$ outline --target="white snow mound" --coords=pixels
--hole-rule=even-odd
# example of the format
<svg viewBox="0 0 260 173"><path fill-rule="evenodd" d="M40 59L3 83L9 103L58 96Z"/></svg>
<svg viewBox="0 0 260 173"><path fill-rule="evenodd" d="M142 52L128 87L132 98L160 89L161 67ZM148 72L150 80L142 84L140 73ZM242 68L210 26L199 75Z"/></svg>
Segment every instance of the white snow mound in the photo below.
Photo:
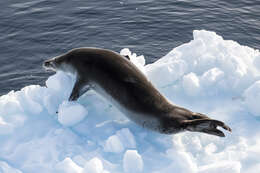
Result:
<svg viewBox="0 0 260 173"><path fill-rule="evenodd" d="M67 102L75 80L74 77L61 72L49 77L45 86L31 85L24 88L19 91L11 91L7 94L0 97L0 172L7 173L11 172L20 173L68 173L108 173L137 172L162 173L181 172L200 173L211 172L234 173L247 172L254 173L258 172L260 163L260 118L260 109L258 105L260 101L260 55L259 51L246 46L242 46L235 41L225 40L214 32L201 30L192 32L194 39L174 49L154 63L147 65L143 56L138 56L127 48L121 51L121 55L127 55L130 59L167 98L175 104L185 107L194 111L206 114L213 118L221 120L232 127L233 133L225 132L226 138L221 138L199 133L182 133L174 135L162 135L143 128L130 121L110 103L92 91L85 94L76 102Z"/></svg>

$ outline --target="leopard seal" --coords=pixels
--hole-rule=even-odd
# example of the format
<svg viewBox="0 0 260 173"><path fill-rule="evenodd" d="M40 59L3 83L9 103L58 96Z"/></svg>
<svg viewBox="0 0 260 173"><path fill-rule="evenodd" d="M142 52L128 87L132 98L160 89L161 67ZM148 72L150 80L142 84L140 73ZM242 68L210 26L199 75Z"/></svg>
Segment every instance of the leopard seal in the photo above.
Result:
<svg viewBox="0 0 260 173"><path fill-rule="evenodd" d="M43 66L48 70L59 71L59 70L76 75L76 80L68 101L75 101L88 90L93 89L108 100L132 121L146 128L165 134L173 134L184 131L201 132L212 135L223 137L225 136L223 132L216 127L220 127L231 132L231 128L221 121L210 118L204 114L193 112L189 110L173 104L164 97L153 85L139 69L127 58L111 50L96 48L89 48L76 48L62 55L44 61Z"/></svg>

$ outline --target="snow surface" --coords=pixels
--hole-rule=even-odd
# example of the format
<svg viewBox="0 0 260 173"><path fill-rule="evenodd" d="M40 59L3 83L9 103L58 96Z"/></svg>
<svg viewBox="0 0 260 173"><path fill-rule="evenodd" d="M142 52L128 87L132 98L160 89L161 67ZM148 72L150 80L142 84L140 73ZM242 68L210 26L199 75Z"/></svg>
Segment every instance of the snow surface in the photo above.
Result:
<svg viewBox="0 0 260 173"><path fill-rule="evenodd" d="M16 92L12 91L0 97L0 172L7 173L48 173L110 173L132 172L167 173L177 172L182 173L212 173L216 172L229 173L237 173L241 172L254 173L258 172L260 168L260 82L260 55L259 51L246 46L241 46L236 41L225 40L220 36L213 32L201 30L193 32L194 39L174 49L153 64L145 65L144 57L133 54L127 49L122 49L121 54L129 56L131 61L144 72L154 85L172 102L195 111L207 114L211 117L223 121L231 127L233 131L231 134L226 132L226 138L221 138L204 134L187 132L174 135L161 135L143 128L130 121L106 100L92 91L85 94L76 102L67 102L68 98L75 80L72 76L59 72L49 78L46 82L46 86L30 85Z"/></svg>
<svg viewBox="0 0 260 173"><path fill-rule="evenodd" d="M123 164L124 172L129 173L137 173L142 172L143 168L143 162L142 158L136 150L127 150L124 155L123 160Z"/></svg>

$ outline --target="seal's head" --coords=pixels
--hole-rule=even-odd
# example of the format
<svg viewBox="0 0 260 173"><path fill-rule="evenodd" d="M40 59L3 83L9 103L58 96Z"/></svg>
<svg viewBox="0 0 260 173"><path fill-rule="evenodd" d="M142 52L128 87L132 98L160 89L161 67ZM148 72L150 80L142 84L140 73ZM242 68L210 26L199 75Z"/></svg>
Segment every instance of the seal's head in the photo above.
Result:
<svg viewBox="0 0 260 173"><path fill-rule="evenodd" d="M57 71L62 71L70 73L74 73L75 72L75 68L73 67L72 63L70 63L71 58L70 54L66 54L59 56L49 59L45 61L44 60L43 66L46 70Z"/></svg>
<svg viewBox="0 0 260 173"><path fill-rule="evenodd" d="M47 70L57 71L58 67L57 69L58 65L56 61L56 57L45 61L44 60L43 67Z"/></svg>

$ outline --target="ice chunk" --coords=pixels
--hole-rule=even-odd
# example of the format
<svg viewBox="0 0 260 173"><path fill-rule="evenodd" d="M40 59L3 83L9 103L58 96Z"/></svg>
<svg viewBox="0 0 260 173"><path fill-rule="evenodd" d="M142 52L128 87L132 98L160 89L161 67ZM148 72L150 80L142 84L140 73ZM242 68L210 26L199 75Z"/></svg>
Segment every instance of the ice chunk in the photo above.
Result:
<svg viewBox="0 0 260 173"><path fill-rule="evenodd" d="M82 173L109 173L108 171L104 170L102 162L99 158L96 157L92 159L85 164L84 169Z"/></svg>
<svg viewBox="0 0 260 173"><path fill-rule="evenodd" d="M194 30L193 33L194 40L200 40L200 39L204 41L202 42L208 43L208 45L214 48L213 46L215 46L215 45L223 40L223 37L222 37L218 35L214 32L210 32L205 30Z"/></svg>
<svg viewBox="0 0 260 173"><path fill-rule="evenodd" d="M0 115L0 135L9 134L13 132L15 128L23 126L23 125L26 120L27 119L25 115L21 114L18 114L14 115L10 115L2 117Z"/></svg>
<svg viewBox="0 0 260 173"><path fill-rule="evenodd" d="M46 82L46 86L51 89L53 89L58 92L71 90L73 85L75 81L75 79L74 77L67 74L63 72L59 71L54 75L49 77ZM67 87L64 87L65 86Z"/></svg>
<svg viewBox="0 0 260 173"><path fill-rule="evenodd" d="M145 66L148 77L154 82L156 86L163 87L170 85L175 85L176 89L180 87L179 83L179 79L184 78L186 88L185 90L191 97L199 93L193 91L205 90L209 91L213 89L212 85L219 85L214 90L213 94L217 95L224 92L230 95L237 95L249 86L256 78L260 76L260 72L257 67L260 52L245 46L241 46L237 43L233 41L226 41L220 36L216 35L216 33L202 30L193 32L194 40L175 48L165 56L152 64ZM189 74L196 74L198 79L194 79L194 75L189 76ZM212 96L211 92L206 93L206 95ZM190 92L190 90L194 85L195 89ZM179 71L179 67L181 67Z"/></svg>
<svg viewBox="0 0 260 173"><path fill-rule="evenodd" d="M132 53L131 52L128 48L125 48L121 50L120 53L122 56L131 56Z"/></svg>
<svg viewBox="0 0 260 173"><path fill-rule="evenodd" d="M254 61L254 65L259 69L260 69L260 55L259 55L255 57Z"/></svg>
<svg viewBox="0 0 260 173"><path fill-rule="evenodd" d="M123 165L124 171L126 173L135 173L142 172L143 170L143 161L141 155L139 155L139 153L135 150L127 150L124 155L123 161Z"/></svg>
<svg viewBox="0 0 260 173"><path fill-rule="evenodd" d="M62 161L57 164L56 165L56 171L59 173L82 173L83 168L82 168L72 161L71 158L68 157L66 158Z"/></svg>
<svg viewBox="0 0 260 173"><path fill-rule="evenodd" d="M124 128L116 132L116 134L124 146L124 148L132 149L136 147L136 142L134 137L130 130L128 128Z"/></svg>
<svg viewBox="0 0 260 173"><path fill-rule="evenodd" d="M52 173L77 172L99 173L118 172L170 173L175 172L181 173L230 172L236 173L240 172L255 173L259 168L260 122L258 117L249 116L247 114L260 115L259 103L260 99L260 51L245 46L241 46L237 42L225 40L216 33L202 30L193 32L194 39L175 48L166 55L154 63L145 66L144 57L131 53L129 49L123 49L121 53L129 56L131 62L135 64L162 93L169 100L179 105L197 112L205 113L212 118L223 121L232 128L233 132L224 138L220 138L200 133L187 132L173 135L162 135L145 129L126 119L111 103L92 91L89 92L73 103L67 101L75 81L75 76L70 76L62 72L58 72L46 80L46 86L31 85L25 87L19 91L12 91L0 97L0 172ZM68 128L63 126L73 126Z"/></svg>
<svg viewBox="0 0 260 173"><path fill-rule="evenodd" d="M258 163L256 164L248 169L249 170L244 171L247 173L258 173L258 172L260 169L260 163Z"/></svg>
<svg viewBox="0 0 260 173"><path fill-rule="evenodd" d="M143 73L145 73L145 69L144 67L145 63L145 59L143 55L139 56L138 56L134 53L132 54L130 50L127 48L125 48L121 50L120 53L120 54L124 56L128 56L129 57L131 62L137 66Z"/></svg>
<svg viewBox="0 0 260 173"><path fill-rule="evenodd" d="M0 172L3 173L23 173L21 171L12 167L5 162L1 161L0 162Z"/></svg>
<svg viewBox="0 0 260 173"><path fill-rule="evenodd" d="M195 75L197 74L191 73L188 74L183 77L183 87L186 93L191 96L196 96L198 93L200 89L200 85L198 77Z"/></svg>
<svg viewBox="0 0 260 173"><path fill-rule="evenodd" d="M223 162L219 162L212 164L200 167L198 173L217 173L221 172L226 173L240 173L241 165L239 162L233 161L221 161Z"/></svg>
<svg viewBox="0 0 260 173"><path fill-rule="evenodd" d="M57 111L59 107L59 105L62 101L63 99L57 95L55 91L51 90L47 90L49 91L44 95L43 99L43 103L49 114L50 114L54 115Z"/></svg>
<svg viewBox="0 0 260 173"><path fill-rule="evenodd" d="M87 111L84 106L83 106L78 103L65 101L60 105L58 113L58 121L65 126L72 126L78 123L84 119L88 112Z"/></svg>
<svg viewBox="0 0 260 173"><path fill-rule="evenodd" d="M208 87L214 84L215 84L224 77L224 72L217 68L213 68L209 70L205 72L204 72L201 78L201 82L204 86Z"/></svg>
<svg viewBox="0 0 260 173"><path fill-rule="evenodd" d="M181 149L180 147L177 151L176 148L172 148L174 149L170 149L167 151L167 155L172 161L172 162L169 167L164 169L164 172L171 172L169 171L176 172L185 173L187 172L192 173L196 173L198 169L197 166L197 165L193 157L190 153L180 150Z"/></svg>
<svg viewBox="0 0 260 173"><path fill-rule="evenodd" d="M217 148L215 144L211 143L209 144L205 147L205 151L207 154L211 154L217 150Z"/></svg>
<svg viewBox="0 0 260 173"><path fill-rule="evenodd" d="M119 153L123 151L124 149L124 147L119 138L117 135L112 135L114 136L111 136L107 139L105 144L104 151L108 152L112 152Z"/></svg>
<svg viewBox="0 0 260 173"><path fill-rule="evenodd" d="M104 147L104 151L109 152L113 152L118 153L123 152L125 148L129 149L134 148L136 147L136 143L133 135L130 131L129 129L125 128L122 129L116 132L116 134L111 136L107 139Z"/></svg>
<svg viewBox="0 0 260 173"><path fill-rule="evenodd" d="M13 128L12 124L5 122L0 116L0 135L8 134L13 132L14 128L13 130L14 126Z"/></svg>
<svg viewBox="0 0 260 173"><path fill-rule="evenodd" d="M174 82L175 82L180 79L185 72L186 72L188 67L187 66L186 62L180 59L174 59L166 63L162 62L157 62L157 63L145 66L147 73L148 78L157 86L159 87L163 87L174 84ZM163 76L163 81L162 78L162 74Z"/></svg>
<svg viewBox="0 0 260 173"><path fill-rule="evenodd" d="M0 99L0 115L7 115L5 116L12 114L21 113L19 112L24 112L24 108L22 106L20 102L17 98L17 92L14 92L12 91L10 92L6 95L1 96Z"/></svg>
<svg viewBox="0 0 260 173"><path fill-rule="evenodd" d="M40 91L37 89L41 86L30 85L32 86L27 86L22 89L22 90L17 92L16 96L15 96L18 101L19 101L21 106L23 107L26 112L36 115L41 113L43 111L43 107L42 106L37 99L36 97L35 99L35 95L31 94L35 92L35 90L38 91L39 93L39 97L43 96L44 93L39 92Z"/></svg>
<svg viewBox="0 0 260 173"><path fill-rule="evenodd" d="M256 116L260 116L260 105L259 107L260 99L260 80L258 81L257 81L253 84L246 90L245 91L244 95L245 97L245 103L251 113Z"/></svg>

